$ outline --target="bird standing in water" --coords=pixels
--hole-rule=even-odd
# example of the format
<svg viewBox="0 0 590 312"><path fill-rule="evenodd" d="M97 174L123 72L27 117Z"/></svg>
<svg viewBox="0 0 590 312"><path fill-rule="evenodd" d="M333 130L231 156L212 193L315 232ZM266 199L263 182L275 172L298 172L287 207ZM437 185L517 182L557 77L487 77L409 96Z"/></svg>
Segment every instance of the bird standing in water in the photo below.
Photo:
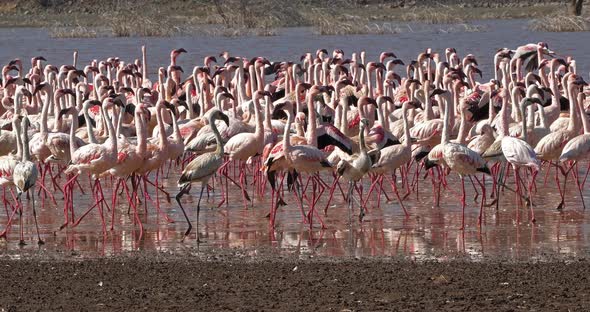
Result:
<svg viewBox="0 0 590 312"><path fill-rule="evenodd" d="M192 182L201 182L201 188L197 206L197 242L199 242L199 233L198 228L200 208L200 204L204 190L209 180L223 164L224 148L224 144L220 134L215 123L216 120L223 120L229 127L229 117L217 109L212 109L209 113L209 123L214 134L217 146L215 151L199 155L189 163L183 171L181 176L178 181L178 185L181 189L176 196L176 200L181 208L184 215L189 226L187 230L184 234L184 237L188 236L192 229L192 225L181 202L181 197L189 192Z"/></svg>

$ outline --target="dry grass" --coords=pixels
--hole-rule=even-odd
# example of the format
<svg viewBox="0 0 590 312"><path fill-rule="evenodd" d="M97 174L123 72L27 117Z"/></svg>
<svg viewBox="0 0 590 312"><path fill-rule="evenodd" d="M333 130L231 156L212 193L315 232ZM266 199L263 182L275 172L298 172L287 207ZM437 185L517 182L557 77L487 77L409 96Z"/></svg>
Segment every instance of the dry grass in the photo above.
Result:
<svg viewBox="0 0 590 312"><path fill-rule="evenodd" d="M463 4L448 5L436 4L427 6L421 1L406 1L406 7L397 7L394 2L379 0L331 0L323 1L301 0L153 0L147 1L143 0L0 0L0 26L18 26L49 27L53 37L65 37L114 36L119 37L142 36L173 36L197 29L202 33L214 36L272 36L277 34L277 29L285 27L312 26L317 34L326 35L367 34L393 34L402 31L394 22L413 22L446 25L441 27L441 32L468 32L481 31L481 27L470 25L466 21L481 19L538 18L542 19L530 27L534 29L553 25L542 20L564 7L558 4L536 5L534 0L523 0L519 3L503 2L491 7L475 7L477 3L465 0ZM578 31L586 24L579 20L559 21L558 31ZM90 28L101 28L98 33ZM41 5L43 1L52 5ZM101 27L110 28L105 32ZM216 25L209 28L204 25Z"/></svg>
<svg viewBox="0 0 590 312"><path fill-rule="evenodd" d="M313 9L307 16L307 18L317 34L322 35L343 35L366 34L392 34L399 33L400 29L392 23L370 22L368 18L355 15L343 14L341 15L337 13L332 9L323 8L321 9Z"/></svg>
<svg viewBox="0 0 590 312"><path fill-rule="evenodd" d="M451 24L464 23L466 21L456 8L445 6L441 6L436 8L415 8L409 9L406 13L399 16L399 21L414 21L422 23L431 24Z"/></svg>
<svg viewBox="0 0 590 312"><path fill-rule="evenodd" d="M116 37L165 37L174 36L182 33L182 30L178 27L172 24L168 19L158 18L154 18L143 15L132 15L131 12L123 13L120 12L106 17L110 20L109 25L111 25L112 31L112 35Z"/></svg>
<svg viewBox="0 0 590 312"><path fill-rule="evenodd" d="M17 3L16 1L10 1L6 0L4 1L0 1L0 13L4 14L11 13L16 11Z"/></svg>
<svg viewBox="0 0 590 312"><path fill-rule="evenodd" d="M239 29L243 28L248 29L257 29L259 33L266 34L274 33L273 29L281 27L291 27L304 25L306 21L300 13L299 1L277 0L266 1L260 0L213 0L214 6L210 9L212 14L208 14L208 22L212 23L220 24L229 29Z"/></svg>
<svg viewBox="0 0 590 312"><path fill-rule="evenodd" d="M583 17L561 14L563 15L556 15L548 16L534 20L530 23L529 28L534 31L557 32L575 32L586 31L590 30L588 19Z"/></svg>
<svg viewBox="0 0 590 312"><path fill-rule="evenodd" d="M437 31L440 33L451 33L472 32L480 32L485 30L485 27L481 25L476 25L464 23L459 23L461 24L454 25L447 28L446 29L442 29L442 28Z"/></svg>
<svg viewBox="0 0 590 312"><path fill-rule="evenodd" d="M51 38L94 38L98 37L98 33L95 29L79 25L74 27L55 27L49 30L49 34Z"/></svg>
<svg viewBox="0 0 590 312"><path fill-rule="evenodd" d="M250 29L241 27L239 28L228 28L222 25L223 26L211 27L199 27L194 31L207 36L220 37L230 37L253 36L274 36L278 34L277 30L272 28L264 29Z"/></svg>

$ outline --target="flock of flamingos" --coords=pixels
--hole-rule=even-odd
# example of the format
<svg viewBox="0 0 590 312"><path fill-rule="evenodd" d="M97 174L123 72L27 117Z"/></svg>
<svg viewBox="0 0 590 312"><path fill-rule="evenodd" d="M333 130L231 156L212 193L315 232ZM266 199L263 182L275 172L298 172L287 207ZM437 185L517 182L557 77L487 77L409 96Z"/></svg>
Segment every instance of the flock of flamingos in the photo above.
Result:
<svg viewBox="0 0 590 312"><path fill-rule="evenodd" d="M433 205L438 205L442 189L449 187L447 177L456 173L461 180L463 217L461 228L465 227L466 181L480 197L479 225L486 206L498 205L500 193L513 192L517 203L530 207L529 220L535 221L533 200L542 168L546 179L554 180L562 199L557 209L563 209L566 184L571 179L581 195L586 178L576 163L590 156L590 125L586 111L585 82L576 72L576 60L558 56L543 42L498 50L494 55L494 78L484 83L474 54L461 55L451 47L440 53L428 49L406 64L391 52L382 52L375 61L367 61L365 51L347 56L342 50L309 52L296 62L272 62L260 56L251 59L223 54L208 57L188 75L176 64L184 49L172 50L168 67L159 67L156 81L148 75L146 48L142 46L142 59L127 63L115 57L79 66L76 51L72 65L53 66L42 57L32 58L29 70L18 58L2 68L0 123L0 183L4 188L4 204L8 221L0 235L5 238L16 216L20 221L20 241L23 245L23 200L30 200L39 244L43 244L36 219L35 196L56 203L63 198L63 228L77 226L90 211L99 212L103 233L114 226L117 200L128 200L128 215L144 233L138 208L151 206L169 222L173 222L159 205L159 196L170 196L163 183L171 170L180 172L176 200L188 223L185 238L193 229L182 200L195 182L201 182L196 210L197 241L200 205L204 193L220 192L219 206L228 204L230 192L239 192L243 206L248 207L252 192L260 197L270 191L272 195L268 216L272 228L279 208L293 199L305 224L325 227L323 219L334 197L342 196L349 206L349 223L356 206L361 223L371 196L379 202L394 193L402 210L408 215L403 201L426 180L432 184ZM80 216L74 208L75 194L92 193L93 202ZM363 190L363 180L371 182L368 191ZM110 198L104 193L109 182Z"/></svg>

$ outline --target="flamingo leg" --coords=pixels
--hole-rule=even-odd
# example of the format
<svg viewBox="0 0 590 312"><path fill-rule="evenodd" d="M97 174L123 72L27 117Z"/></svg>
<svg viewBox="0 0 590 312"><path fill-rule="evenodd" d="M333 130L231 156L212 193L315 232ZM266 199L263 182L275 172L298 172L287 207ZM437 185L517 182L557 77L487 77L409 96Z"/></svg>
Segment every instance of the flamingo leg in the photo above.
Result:
<svg viewBox="0 0 590 312"><path fill-rule="evenodd" d="M43 245L44 243L40 236L39 226L38 224L36 211L35 202L34 191L29 193L31 193L32 204L32 208L35 225L38 238L38 243L39 245Z"/></svg>
<svg viewBox="0 0 590 312"><path fill-rule="evenodd" d="M189 235L192 229L192 224L184 208L181 203L181 199L184 194L187 194L190 187L190 184L185 184L187 185L184 185L176 196L176 200L181 209L186 220L188 224L188 227L184 234L182 241ZM198 205L197 211L197 215L198 215L200 211L200 207ZM201 195L204 188L202 185L201 190ZM198 233L197 234L197 242L199 242Z"/></svg>
<svg viewBox="0 0 590 312"><path fill-rule="evenodd" d="M403 210L406 217L406 218L409 217L409 213L406 208L404 204L403 205L403 200L400 196L396 184L397 178L394 172L391 178L389 176L388 178L394 192L397 198L399 203Z"/></svg>
<svg viewBox="0 0 590 312"><path fill-rule="evenodd" d="M460 230L464 230L465 226L465 212L466 200L465 181L463 176L461 176L461 180L462 194L461 199L462 211L461 226Z"/></svg>

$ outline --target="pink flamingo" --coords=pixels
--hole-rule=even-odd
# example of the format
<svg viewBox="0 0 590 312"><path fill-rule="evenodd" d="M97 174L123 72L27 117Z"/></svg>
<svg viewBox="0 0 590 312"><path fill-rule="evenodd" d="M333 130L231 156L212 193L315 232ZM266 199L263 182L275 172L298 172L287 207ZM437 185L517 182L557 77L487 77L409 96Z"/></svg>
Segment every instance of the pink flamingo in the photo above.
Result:
<svg viewBox="0 0 590 312"><path fill-rule="evenodd" d="M103 214L102 205L105 202L99 175L117 165L117 141L115 131L110 117L107 113L108 108L114 104L112 98L106 98L101 105L101 117L106 121L109 136L106 142L102 144L89 144L76 149L74 134L77 126L77 109L73 107L60 111L60 116L66 114L72 115L72 123L70 131L70 141L71 163L65 171L66 175L73 175L63 187L69 193L66 197L64 212L66 216L66 221L62 226L62 228L66 226L68 222L68 217L67 212L69 208L73 213L73 184L77 178L82 173L87 173L94 177L93 191L95 192L96 199L95 204L88 209L79 219L74 222L74 226L78 225L81 221L94 207L98 207L102 223L103 231L106 235L106 225ZM97 101L92 103L100 106L100 102Z"/></svg>
<svg viewBox="0 0 590 312"><path fill-rule="evenodd" d="M276 105L275 110L282 109L287 115L287 124L285 128L282 145L279 147L282 151L283 156L287 162L288 169L292 176L295 185L294 189L296 193L301 212L305 221L308 217L310 222L314 212L314 205L310 205L312 207L307 217L303 208L301 190L301 186L297 177L298 172L303 172L313 174L331 167L323 152L313 145L296 145L292 146L290 140L290 129L293 122L293 104L290 100ZM320 217L320 222L324 228L323 222ZM316 197L311 200L316 202ZM311 228L313 223L309 222ZM274 212L271 218L274 219ZM270 160L270 166L273 160Z"/></svg>
<svg viewBox="0 0 590 312"><path fill-rule="evenodd" d="M241 189L244 206L247 207L245 185L246 171L245 162L249 159L257 155L261 155L264 147L264 138L263 119L260 113L261 108L260 103L261 98L266 95L270 96L270 92L257 91L254 95L253 102L254 100L256 125L254 133L239 133L230 138L224 145L224 152L229 155L229 159L222 167L223 170L230 161L240 161L240 174L239 181ZM224 198L223 201L228 200Z"/></svg>

